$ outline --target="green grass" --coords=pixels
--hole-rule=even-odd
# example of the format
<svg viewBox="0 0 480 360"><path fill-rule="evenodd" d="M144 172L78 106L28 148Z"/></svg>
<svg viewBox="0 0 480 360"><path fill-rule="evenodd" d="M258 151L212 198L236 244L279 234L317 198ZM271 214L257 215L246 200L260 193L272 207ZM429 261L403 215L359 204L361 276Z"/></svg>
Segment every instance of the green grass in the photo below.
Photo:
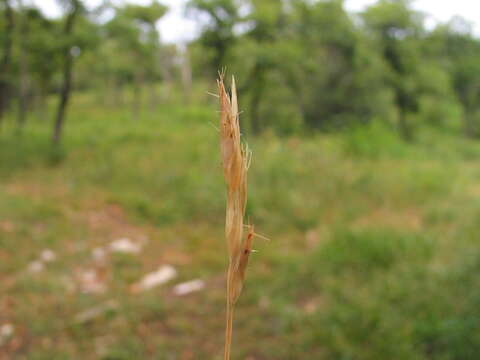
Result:
<svg viewBox="0 0 480 360"><path fill-rule="evenodd" d="M217 132L209 123L217 121L213 106L164 105L134 122L126 109L105 109L78 102L71 107L62 148L52 149L49 142L50 125L32 118L22 137L16 137L8 126L0 136L0 295L0 322L15 325L14 336L0 346L0 358L31 359L220 359L223 344L225 244L223 230L225 200ZM406 145L385 127L375 125L346 134L278 137L270 133L248 140L255 156L249 173L250 197L247 212L259 231L271 238L272 242L257 241L258 253L252 258L246 287L237 307L233 359L339 359L343 360L416 359L473 360L480 351L478 324L480 317L480 248L478 241L480 206L479 165L480 143L422 128L416 144ZM91 250L120 237L149 240L140 255L111 255L100 268L108 288L104 294L82 294L74 284L77 271L98 266L92 261ZM179 277L167 285L139 294L132 294L129 287L144 274L166 263L176 266ZM201 277L207 284L204 291L178 298L170 291L175 283ZM86 323L76 323L76 314L113 299L119 306ZM59 258L37 274L28 273L25 268L46 248L54 250Z"/></svg>

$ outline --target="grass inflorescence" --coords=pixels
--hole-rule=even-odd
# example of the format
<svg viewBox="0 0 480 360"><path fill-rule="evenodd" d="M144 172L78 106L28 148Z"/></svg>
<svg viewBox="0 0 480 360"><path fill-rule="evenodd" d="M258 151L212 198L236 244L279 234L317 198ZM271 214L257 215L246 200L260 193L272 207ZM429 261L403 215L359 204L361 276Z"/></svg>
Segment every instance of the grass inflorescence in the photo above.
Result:
<svg viewBox="0 0 480 360"><path fill-rule="evenodd" d="M225 233L228 248L229 262L227 277L227 293L226 326L224 360L230 359L233 322L233 315L235 304L241 293L245 278L246 269L252 248L254 234L253 225L248 225L248 234L243 240L244 221L247 198L247 173L251 155L247 146L242 144L240 137L239 115L235 81L232 76L231 97L226 91L223 80L223 73L217 81L219 94L220 108L220 147L225 180L227 185L227 199Z"/></svg>

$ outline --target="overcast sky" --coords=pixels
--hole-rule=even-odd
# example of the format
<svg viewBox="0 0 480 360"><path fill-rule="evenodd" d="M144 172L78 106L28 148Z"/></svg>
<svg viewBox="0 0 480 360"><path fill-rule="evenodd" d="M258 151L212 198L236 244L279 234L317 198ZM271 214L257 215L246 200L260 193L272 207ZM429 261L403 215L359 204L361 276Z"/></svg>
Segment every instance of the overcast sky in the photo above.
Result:
<svg viewBox="0 0 480 360"><path fill-rule="evenodd" d="M448 21L452 16L457 15L462 16L474 24L475 33L480 34L480 0L417 0L413 2L415 9L428 13L427 26L432 26L438 21L443 22ZM159 28L162 38L166 42L183 42L192 39L198 31L198 27L196 23L190 19L185 19L183 7L187 0L160 0L159 2L168 6L170 10L167 14L159 23ZM31 0L43 9L48 16L56 16L60 13L55 0ZM360 11L365 7L375 2L375 0L346 0L346 6L349 11ZM99 4L102 0L84 0L90 6L94 6ZM130 3L147 4L152 0L129 0Z"/></svg>

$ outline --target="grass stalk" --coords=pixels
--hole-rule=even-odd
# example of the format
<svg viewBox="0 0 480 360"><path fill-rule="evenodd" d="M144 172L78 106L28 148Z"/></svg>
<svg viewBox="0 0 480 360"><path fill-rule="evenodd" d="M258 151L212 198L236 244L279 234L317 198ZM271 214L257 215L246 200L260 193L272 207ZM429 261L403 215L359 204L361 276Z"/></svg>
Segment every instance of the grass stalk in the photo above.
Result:
<svg viewBox="0 0 480 360"><path fill-rule="evenodd" d="M220 147L225 180L227 187L226 219L225 232L228 250L229 262L227 276L227 296L225 337L224 360L230 360L233 326L233 320L234 308L242 289L249 257L252 250L253 238L255 234L252 225L247 225L248 233L245 239L243 238L245 209L247 198L247 172L251 156L246 145L242 144L240 137L239 116L235 81L232 76L231 96L226 92L222 73L217 81L220 105Z"/></svg>

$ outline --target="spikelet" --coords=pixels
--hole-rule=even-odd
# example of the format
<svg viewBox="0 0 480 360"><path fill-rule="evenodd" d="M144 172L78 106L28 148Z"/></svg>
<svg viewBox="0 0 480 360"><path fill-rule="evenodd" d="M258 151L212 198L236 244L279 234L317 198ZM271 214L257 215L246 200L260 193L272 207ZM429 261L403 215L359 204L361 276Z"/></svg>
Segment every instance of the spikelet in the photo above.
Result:
<svg viewBox="0 0 480 360"><path fill-rule="evenodd" d="M229 264L227 278L227 310L224 360L229 360L232 335L233 312L235 303L240 295L245 278L246 269L255 233L252 225L248 225L248 232L246 237L243 241L244 218L247 196L247 172L251 156L248 148L241 143L240 134L238 104L235 81L232 76L231 97L227 92L224 85L222 72L217 81L220 105L220 147L225 180L227 187L226 222L225 229L229 259Z"/></svg>

